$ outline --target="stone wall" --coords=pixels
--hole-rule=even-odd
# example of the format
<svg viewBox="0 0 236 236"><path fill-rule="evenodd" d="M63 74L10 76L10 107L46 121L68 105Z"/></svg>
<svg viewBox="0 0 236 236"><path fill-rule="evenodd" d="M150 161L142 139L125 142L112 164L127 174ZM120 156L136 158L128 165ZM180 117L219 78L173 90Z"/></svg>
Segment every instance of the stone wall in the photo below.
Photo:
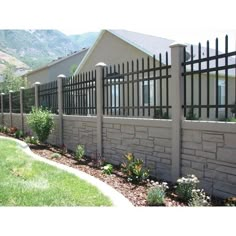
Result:
<svg viewBox="0 0 236 236"><path fill-rule="evenodd" d="M225 197L236 195L236 123L210 122L193 122L183 121L182 137L182 144L181 167L181 175L194 174L200 179L202 186L207 192L216 196Z"/></svg>
<svg viewBox="0 0 236 236"><path fill-rule="evenodd" d="M14 114L13 112L12 117L12 126L17 128L18 129L22 129L22 127L21 114L15 114L17 113Z"/></svg>
<svg viewBox="0 0 236 236"><path fill-rule="evenodd" d="M115 164L120 164L124 161L123 157L125 153L131 152L134 153L135 157L142 159L152 175L167 180L171 180L171 121L167 120L155 120L124 118L113 118L103 117L103 150L105 159Z"/></svg>
<svg viewBox="0 0 236 236"><path fill-rule="evenodd" d="M97 128L96 117L70 116L67 115L63 116L63 137L64 143L68 149L75 151L77 145L81 145L82 144L85 146L86 154L90 155L94 153L96 153L97 145Z"/></svg>

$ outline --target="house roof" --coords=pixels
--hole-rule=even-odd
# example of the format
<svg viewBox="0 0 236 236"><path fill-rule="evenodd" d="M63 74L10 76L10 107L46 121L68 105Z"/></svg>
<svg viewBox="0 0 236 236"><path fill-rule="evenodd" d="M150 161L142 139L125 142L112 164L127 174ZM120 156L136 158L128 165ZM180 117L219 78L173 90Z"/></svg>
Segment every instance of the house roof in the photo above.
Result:
<svg viewBox="0 0 236 236"><path fill-rule="evenodd" d="M160 53L162 56L162 63L165 63L166 57L166 52L168 52L168 63L171 64L170 45L175 42L175 40L149 35L144 34L125 30L102 30L97 39L84 58L80 64L75 72L76 75L82 66L86 63L86 61L92 53L96 46L99 42L105 32L109 32L117 37L121 39L140 50L144 52L148 55L151 56L155 55L157 60L158 60ZM195 60L199 58L198 53L198 45L193 45L193 59ZM186 50L188 55L186 60L190 60L191 44L186 44ZM202 58L206 57L207 53L207 47L201 47L201 56ZM228 64L235 64L235 57L228 57ZM210 56L215 56L216 50L210 48L209 51ZM215 60L211 60L209 64L210 68L215 66ZM219 66L224 66L225 60L218 60ZM202 63L201 69L206 69L206 63ZM198 65L194 63L194 70L198 70ZM235 75L230 70L228 75ZM191 67L187 66L187 70ZM223 52L219 52L220 55Z"/></svg>
<svg viewBox="0 0 236 236"><path fill-rule="evenodd" d="M85 48L79 51L76 51L64 57L59 57L58 59L54 60L47 64L39 68L29 72L23 75L26 76L27 76L35 73L39 71L43 70L52 66L68 59L75 56L87 51L88 51L89 48ZM86 53L85 54L86 56Z"/></svg>

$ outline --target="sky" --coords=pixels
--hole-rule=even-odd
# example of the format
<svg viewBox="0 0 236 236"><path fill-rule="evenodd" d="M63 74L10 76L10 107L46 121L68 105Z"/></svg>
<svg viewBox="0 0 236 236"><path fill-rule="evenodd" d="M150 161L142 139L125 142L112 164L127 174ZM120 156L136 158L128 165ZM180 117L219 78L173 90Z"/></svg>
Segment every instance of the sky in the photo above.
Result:
<svg viewBox="0 0 236 236"><path fill-rule="evenodd" d="M206 40L210 40L210 45L214 45L215 38L218 37L220 44L220 51L224 50L223 42L225 34L229 35L230 50L235 50L236 32L235 5L233 0L216 1L206 0L199 0L195 1L189 0L161 0L121 0L117 1L111 0L68 0L64 1L46 0L35 1L25 0L9 0L1 4L0 25L0 29L57 29L66 34L80 34L88 32L96 32L105 29L123 29L157 36L172 39L179 42L196 44L199 42L206 45Z"/></svg>

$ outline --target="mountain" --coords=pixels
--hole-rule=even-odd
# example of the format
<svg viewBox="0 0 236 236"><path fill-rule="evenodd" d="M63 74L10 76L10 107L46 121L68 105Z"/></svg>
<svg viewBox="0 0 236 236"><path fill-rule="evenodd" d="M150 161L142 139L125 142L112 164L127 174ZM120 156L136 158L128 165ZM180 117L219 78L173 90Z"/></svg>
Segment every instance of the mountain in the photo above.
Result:
<svg viewBox="0 0 236 236"><path fill-rule="evenodd" d="M13 58L18 62L16 66L17 66L24 70L34 69L42 66L59 57L62 57L72 53L72 52L77 51L85 47L90 47L95 40L98 34L94 32L78 35L74 35L68 36L57 30L0 30L0 75L5 66L6 61L3 57L3 55ZM19 65L18 64L22 63L20 67ZM8 63L13 64L8 61Z"/></svg>
<svg viewBox="0 0 236 236"><path fill-rule="evenodd" d="M69 37L71 40L79 45L80 45L81 48L85 48L89 47L94 43L97 38L99 33L97 32L87 32L89 33L85 33L80 35L69 35Z"/></svg>

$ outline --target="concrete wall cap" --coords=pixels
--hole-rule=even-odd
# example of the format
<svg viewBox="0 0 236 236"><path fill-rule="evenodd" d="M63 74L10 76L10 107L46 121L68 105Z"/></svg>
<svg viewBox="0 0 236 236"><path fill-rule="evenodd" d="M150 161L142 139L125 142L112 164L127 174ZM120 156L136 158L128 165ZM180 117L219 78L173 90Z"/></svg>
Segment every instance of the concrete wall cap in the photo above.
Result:
<svg viewBox="0 0 236 236"><path fill-rule="evenodd" d="M42 83L38 82L35 82L35 85L40 85Z"/></svg>
<svg viewBox="0 0 236 236"><path fill-rule="evenodd" d="M56 77L58 78L62 78L62 79L67 77L63 74L60 74Z"/></svg>
<svg viewBox="0 0 236 236"><path fill-rule="evenodd" d="M106 63L100 62L96 64L95 67L106 67L108 65L104 64Z"/></svg>
<svg viewBox="0 0 236 236"><path fill-rule="evenodd" d="M170 46L170 48L179 47L187 47L187 44L179 42L172 42L174 43L170 44L169 48Z"/></svg>

